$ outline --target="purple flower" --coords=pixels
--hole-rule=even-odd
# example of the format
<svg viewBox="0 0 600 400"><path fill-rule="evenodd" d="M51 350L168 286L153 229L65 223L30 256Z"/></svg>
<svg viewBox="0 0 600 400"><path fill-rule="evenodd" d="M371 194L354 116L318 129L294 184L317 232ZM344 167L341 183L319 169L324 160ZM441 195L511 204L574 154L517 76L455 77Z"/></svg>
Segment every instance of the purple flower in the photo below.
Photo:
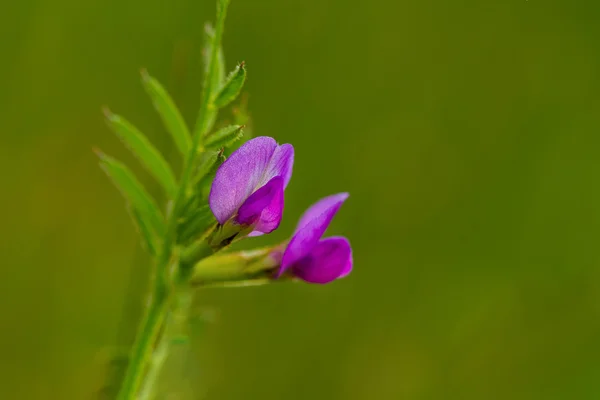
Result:
<svg viewBox="0 0 600 400"><path fill-rule="evenodd" d="M209 198L210 207L218 222L223 225L229 221L241 226L252 227L253 231L248 236L256 236L271 232L279 226L282 216L284 204L283 192L291 177L294 157L294 150L292 145L288 144L278 145L274 139L269 137L257 137L247 142L232 154L219 168L213 181Z"/></svg>
<svg viewBox="0 0 600 400"><path fill-rule="evenodd" d="M295 232L283 253L279 269L276 275L278 277L288 271L306 282L323 284L345 276L351 272L353 264L352 253L349 241L343 237L335 237L321 238L336 213L349 195L345 192L324 198L309 208L301 218Z"/></svg>

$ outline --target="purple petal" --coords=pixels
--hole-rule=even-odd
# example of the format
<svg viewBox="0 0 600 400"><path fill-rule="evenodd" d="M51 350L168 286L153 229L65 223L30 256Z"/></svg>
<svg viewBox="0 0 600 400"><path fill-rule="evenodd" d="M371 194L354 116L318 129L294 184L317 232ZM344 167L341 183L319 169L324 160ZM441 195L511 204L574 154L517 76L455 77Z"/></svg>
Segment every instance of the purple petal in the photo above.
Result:
<svg viewBox="0 0 600 400"><path fill-rule="evenodd" d="M334 215L335 215L345 200L349 197L349 193L338 193L340 194L331 195L320 200L307 209L300 219L295 232L298 232L308 224L317 219L323 218L324 215L328 215L329 217L323 230L323 234L329 224ZM318 237L322 236L322 234Z"/></svg>
<svg viewBox="0 0 600 400"><path fill-rule="evenodd" d="M242 205L239 209L236 218L237 223L245 225L251 225L255 224L254 230L261 233L270 233L278 227L282 218L284 202L283 195L283 178L277 175L265 185L252 194Z"/></svg>
<svg viewBox="0 0 600 400"><path fill-rule="evenodd" d="M302 217L294 234L285 250L278 275L279 276L297 261L308 255L317 244L335 215L343 203L349 196L346 192L329 196L317 202L306 211Z"/></svg>
<svg viewBox="0 0 600 400"><path fill-rule="evenodd" d="M209 200L210 207L219 223L223 224L234 215L238 209L255 190L263 178L274 153L278 147L276 141L269 137L258 137L248 141L237 150L219 167L212 185Z"/></svg>
<svg viewBox="0 0 600 400"><path fill-rule="evenodd" d="M353 259L352 252L350 252L350 256L347 262L347 263L339 277L340 278L342 278L350 274L353 268Z"/></svg>
<svg viewBox="0 0 600 400"><path fill-rule="evenodd" d="M283 187L286 188L291 178L294 159L294 147L290 144L284 144L277 147L274 152L267 168L265 172L264 181L268 181L275 176L282 176L284 184Z"/></svg>
<svg viewBox="0 0 600 400"><path fill-rule="evenodd" d="M352 252L349 241L343 237L331 237L322 240L313 248L309 255L296 263L293 267L293 273L301 279L311 283L325 284L348 274L352 267Z"/></svg>

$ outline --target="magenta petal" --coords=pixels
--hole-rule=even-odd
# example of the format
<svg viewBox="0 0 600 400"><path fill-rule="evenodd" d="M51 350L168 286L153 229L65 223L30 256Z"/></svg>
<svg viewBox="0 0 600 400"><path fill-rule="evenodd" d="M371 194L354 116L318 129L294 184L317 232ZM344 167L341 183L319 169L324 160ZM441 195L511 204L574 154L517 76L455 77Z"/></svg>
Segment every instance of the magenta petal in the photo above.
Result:
<svg viewBox="0 0 600 400"><path fill-rule="evenodd" d="M277 147L274 152L265 172L264 180L267 181L276 176L282 176L284 184L283 187L286 188L291 178L294 159L294 147L290 144L284 144Z"/></svg>
<svg viewBox="0 0 600 400"><path fill-rule="evenodd" d="M323 230L323 234L329 224L334 215L335 215L345 200L349 197L349 193L338 193L340 194L331 195L320 200L307 209L300 219L296 229L297 233L307 225L315 220L321 220L328 215L329 219L326 220L326 224ZM318 237L322 236L322 234Z"/></svg>
<svg viewBox="0 0 600 400"><path fill-rule="evenodd" d="M292 270L294 275L307 282L322 284L328 283L347 274L352 267L352 252L349 241L343 237L331 237L322 240L314 247L308 256L294 264Z"/></svg>
<svg viewBox="0 0 600 400"><path fill-rule="evenodd" d="M258 137L248 141L237 150L219 167L212 185L209 200L210 207L219 223L223 224L234 215L238 209L264 179L265 172L278 145L274 139L269 137Z"/></svg>
<svg viewBox="0 0 600 400"><path fill-rule="evenodd" d="M353 266L353 260L352 253L351 251L350 256L346 264L346 265L342 271L342 272L339 277L340 278L342 278L350 274L352 270Z"/></svg>
<svg viewBox="0 0 600 400"><path fill-rule="evenodd" d="M236 218L236 222L243 225L251 225L255 224L254 230L263 233L269 233L274 230L279 226L282 216L284 203L283 194L283 178L279 176L275 176L265 185L252 194L242 205L239 209Z"/></svg>
<svg viewBox="0 0 600 400"><path fill-rule="evenodd" d="M308 255L317 244L335 215L343 203L349 196L346 192L330 196L319 201L309 208L301 218L295 233L288 244L284 253L278 275L279 276L297 261Z"/></svg>

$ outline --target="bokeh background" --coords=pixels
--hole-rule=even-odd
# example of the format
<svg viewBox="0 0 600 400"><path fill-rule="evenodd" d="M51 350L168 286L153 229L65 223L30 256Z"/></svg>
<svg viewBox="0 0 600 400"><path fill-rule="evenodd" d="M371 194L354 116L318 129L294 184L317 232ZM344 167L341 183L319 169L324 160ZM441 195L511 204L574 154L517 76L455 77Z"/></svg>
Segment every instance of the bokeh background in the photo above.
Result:
<svg viewBox="0 0 600 400"><path fill-rule="evenodd" d="M197 304L212 317L191 351L195 371L186 381L199 399L600 399L600 66L600 3L593 1L467 1L232 0L226 27L225 52L229 68L245 59L249 76L246 87L256 135L269 135L296 147L295 173L288 190L284 222L276 233L246 245L273 243L288 236L304 209L322 196L341 191L352 193L328 232L349 236L355 250L355 270L349 278L327 286L288 284L230 290L206 290L198 295ZM95 145L130 164L155 195L160 192L104 124L100 110L104 104L136 123L177 166L177 155L139 82L139 68L144 67L165 84L191 124L200 98L202 28L214 15L213 0L30 0L3 3L0 15L0 165L2 173L0 309L0 399L96 399L107 377L107 359L131 345L149 270L121 198L98 167L91 149Z"/></svg>

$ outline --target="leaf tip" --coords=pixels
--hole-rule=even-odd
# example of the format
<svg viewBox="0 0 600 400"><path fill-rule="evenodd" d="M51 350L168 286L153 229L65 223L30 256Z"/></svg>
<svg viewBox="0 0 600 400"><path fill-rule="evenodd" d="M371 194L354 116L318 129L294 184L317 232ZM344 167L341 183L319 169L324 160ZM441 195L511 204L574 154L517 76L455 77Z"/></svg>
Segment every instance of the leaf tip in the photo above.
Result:
<svg viewBox="0 0 600 400"><path fill-rule="evenodd" d="M146 68L141 68L140 70L140 74L143 82L145 82L149 81L151 77L150 76Z"/></svg>
<svg viewBox="0 0 600 400"><path fill-rule="evenodd" d="M212 36L213 34L214 36L214 29L211 22L210 21L206 21L204 25L204 29L205 33Z"/></svg>
<svg viewBox="0 0 600 400"><path fill-rule="evenodd" d="M111 120L115 117L115 115L107 106L103 106L102 108L102 112L104 115L106 119Z"/></svg>
<svg viewBox="0 0 600 400"><path fill-rule="evenodd" d="M99 149L100 148L94 146L93 148L92 146L92 150L101 160L105 160L107 156L106 155L106 154Z"/></svg>

